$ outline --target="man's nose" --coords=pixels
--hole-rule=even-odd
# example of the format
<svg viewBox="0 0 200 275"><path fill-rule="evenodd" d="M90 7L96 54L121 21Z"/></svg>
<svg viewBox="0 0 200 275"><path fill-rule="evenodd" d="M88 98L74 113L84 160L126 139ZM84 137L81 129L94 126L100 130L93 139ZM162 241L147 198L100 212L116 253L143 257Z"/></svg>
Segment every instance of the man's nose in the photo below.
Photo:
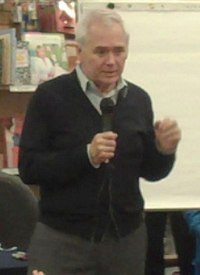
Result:
<svg viewBox="0 0 200 275"><path fill-rule="evenodd" d="M107 64L114 64L115 62L115 56L113 52L108 52L106 59Z"/></svg>

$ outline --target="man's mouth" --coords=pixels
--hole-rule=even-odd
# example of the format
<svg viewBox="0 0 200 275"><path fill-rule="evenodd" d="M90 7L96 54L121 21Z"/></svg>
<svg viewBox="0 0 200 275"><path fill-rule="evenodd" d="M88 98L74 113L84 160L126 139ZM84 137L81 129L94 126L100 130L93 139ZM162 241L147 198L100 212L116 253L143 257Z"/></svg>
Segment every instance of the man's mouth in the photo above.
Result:
<svg viewBox="0 0 200 275"><path fill-rule="evenodd" d="M104 71L104 74L114 76L112 75L116 75L116 71Z"/></svg>

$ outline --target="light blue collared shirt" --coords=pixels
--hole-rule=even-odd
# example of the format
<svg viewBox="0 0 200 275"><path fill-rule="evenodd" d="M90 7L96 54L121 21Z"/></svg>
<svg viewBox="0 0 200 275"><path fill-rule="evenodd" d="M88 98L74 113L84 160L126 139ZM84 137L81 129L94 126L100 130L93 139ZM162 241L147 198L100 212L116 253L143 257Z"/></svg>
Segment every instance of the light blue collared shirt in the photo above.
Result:
<svg viewBox="0 0 200 275"><path fill-rule="evenodd" d="M120 79L117 84L116 88L115 88L110 91L105 95L100 92L95 85L93 81L89 80L83 72L80 67L80 65L77 65L76 70L78 78L79 81L82 89L85 94L89 99L90 101L100 114L101 114L100 105L101 100L106 97L111 97L115 104L116 104L118 96L119 91L128 86L125 80L121 78Z"/></svg>

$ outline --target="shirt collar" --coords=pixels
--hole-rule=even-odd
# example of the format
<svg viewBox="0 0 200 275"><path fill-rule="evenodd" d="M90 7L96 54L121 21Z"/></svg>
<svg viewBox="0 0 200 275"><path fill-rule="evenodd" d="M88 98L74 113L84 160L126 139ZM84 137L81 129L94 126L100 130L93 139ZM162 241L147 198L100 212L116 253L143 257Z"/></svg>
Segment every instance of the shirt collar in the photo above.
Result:
<svg viewBox="0 0 200 275"><path fill-rule="evenodd" d="M80 83L82 89L85 94L87 94L88 90L92 90L91 89L99 93L96 88L94 82L89 80L86 76L81 69L80 65L77 65L76 67L76 71L78 79ZM110 91L106 97L108 96L112 96L117 95L119 91L123 89L125 87L127 87L127 82L122 78L120 78L115 89Z"/></svg>

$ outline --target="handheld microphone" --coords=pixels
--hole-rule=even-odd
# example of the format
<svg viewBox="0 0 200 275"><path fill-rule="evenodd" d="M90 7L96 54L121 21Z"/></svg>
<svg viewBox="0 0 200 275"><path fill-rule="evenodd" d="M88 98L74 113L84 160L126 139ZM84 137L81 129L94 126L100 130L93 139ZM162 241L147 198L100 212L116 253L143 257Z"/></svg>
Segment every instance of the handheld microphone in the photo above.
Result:
<svg viewBox="0 0 200 275"><path fill-rule="evenodd" d="M110 98L103 98L101 102L100 103L100 107L102 114L102 126L103 132L110 131L112 130L112 121L114 110L115 105L113 100Z"/></svg>

